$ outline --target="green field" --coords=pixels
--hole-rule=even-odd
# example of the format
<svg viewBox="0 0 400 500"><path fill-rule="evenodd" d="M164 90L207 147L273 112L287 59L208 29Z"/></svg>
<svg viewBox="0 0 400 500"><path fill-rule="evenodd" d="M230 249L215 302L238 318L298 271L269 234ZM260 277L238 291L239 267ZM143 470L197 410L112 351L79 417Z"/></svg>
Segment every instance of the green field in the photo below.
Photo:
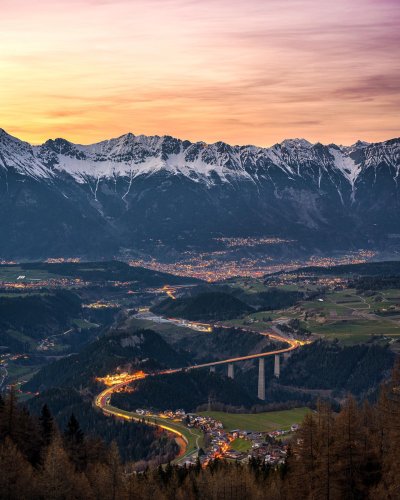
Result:
<svg viewBox="0 0 400 500"><path fill-rule="evenodd" d="M23 380L28 380L39 370L41 366L37 365L19 365L11 361L9 362L7 367L8 373L8 378L7 383L11 383L15 384Z"/></svg>
<svg viewBox="0 0 400 500"><path fill-rule="evenodd" d="M332 321L327 322L323 324L318 324L314 322L309 322L308 327L314 333L322 335L326 338L331 339L337 338L347 344L368 341L373 335L382 335L395 338L400 336L400 326L399 326L384 319L380 320L356 319Z"/></svg>
<svg viewBox="0 0 400 500"><path fill-rule="evenodd" d="M25 335L22 332L10 329L6 331L7 335L21 342L26 342L24 343L29 344L30 348L33 349L36 347L37 342L33 339L32 338Z"/></svg>
<svg viewBox="0 0 400 500"><path fill-rule="evenodd" d="M344 344L349 345L369 341L374 336L383 336L396 338L400 337L400 325L392 321L395 317L389 318L390 311L380 317L376 316L377 312L386 310L399 302L400 290L388 290L369 297L358 295L354 288L328 293L322 301L306 301L301 303L301 309L307 312L308 316L306 327L313 333L320 335L329 340L338 339Z"/></svg>
<svg viewBox="0 0 400 500"><path fill-rule="evenodd" d="M400 310L396 310L400 302L400 290L392 289L380 291L371 296L359 295L355 289L346 289L327 293L322 300L301 301L297 306L286 309L270 311L259 311L242 318L234 319L224 323L239 326L243 326L256 331L264 331L270 329L274 323L284 323L293 318L301 318L303 326L312 332L329 340L337 339L347 345L370 341L375 336L382 336L395 339L400 338ZM291 285L290 289L300 289L301 286ZM256 286L252 282L252 287ZM392 306L393 310L388 309Z"/></svg>
<svg viewBox="0 0 400 500"><path fill-rule="evenodd" d="M77 318L79 319L74 319L73 322L78 328L87 329L97 328L99 325L95 323L89 322L89 321L85 319L81 319Z"/></svg>
<svg viewBox="0 0 400 500"><path fill-rule="evenodd" d="M310 411L307 407L302 407L289 410L277 411L254 414L238 414L208 411L198 413L198 414L209 416L222 422L224 428L230 431L235 429L264 432L268 432L279 429L288 430L292 424L301 422L306 414Z"/></svg>
<svg viewBox="0 0 400 500"><path fill-rule="evenodd" d="M241 290L247 293L256 293L265 291L269 288L264 285L263 281L258 279L252 278L242 278L238 277L231 280L229 284L234 289Z"/></svg>
<svg viewBox="0 0 400 500"><path fill-rule="evenodd" d="M11 282L20 282L22 283L31 281L42 280L55 279L60 277L55 274L49 273L45 270L37 269L23 269L19 266L13 267L4 266L0 266L0 281ZM20 276L25 276L25 278L21 280L16 280Z"/></svg>
<svg viewBox="0 0 400 500"><path fill-rule="evenodd" d="M252 446L251 442L245 439L241 438L237 438L230 443L231 448L236 451L242 452L246 452L250 450Z"/></svg>
<svg viewBox="0 0 400 500"><path fill-rule="evenodd" d="M271 322L283 316L290 318L297 316L293 311L289 310L283 310L281 311L264 311L250 314L244 318L240 318L231 320L224 321L225 325L237 326L242 327L249 328L255 331L264 331L270 329L273 323ZM271 318L272 321L263 321L264 319Z"/></svg>

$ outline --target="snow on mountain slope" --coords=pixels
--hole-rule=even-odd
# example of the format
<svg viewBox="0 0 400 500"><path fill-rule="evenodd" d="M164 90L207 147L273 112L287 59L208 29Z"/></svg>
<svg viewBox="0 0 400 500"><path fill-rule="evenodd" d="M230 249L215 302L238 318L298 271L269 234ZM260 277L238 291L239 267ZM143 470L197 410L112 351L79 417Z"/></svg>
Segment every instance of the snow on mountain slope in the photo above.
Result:
<svg viewBox="0 0 400 500"><path fill-rule="evenodd" d="M48 178L53 177L51 173L43 164L40 159L35 156L34 151L31 145L9 135L2 129L0 129L0 168L6 169L10 167L14 168L19 173L23 175L27 175L34 178Z"/></svg>
<svg viewBox="0 0 400 500"><path fill-rule="evenodd" d="M195 182L202 182L210 186L216 183L225 183L243 181L258 183L261 178L270 178L273 183L271 172L278 170L290 180L297 177L311 179L320 187L324 172L333 180L338 190L342 182L348 184L354 197L356 182L362 170L383 161L398 170L400 162L399 143L395 140L374 144L370 144L359 141L351 147L341 147L334 145L324 146L320 144L312 144L304 139L288 139L269 148L259 148L255 146L231 146L222 142L211 144L200 142L193 143L166 136L136 136L130 133L116 138L89 145L77 145L63 139L49 140L40 146L32 146L9 135L3 130L0 134L0 166L15 168L18 173L36 178L52 178L60 172L65 172L70 175L79 183L85 183L89 179L112 179L118 177L126 177L132 182L137 176L150 175L163 171L173 175L181 175Z"/></svg>
<svg viewBox="0 0 400 500"><path fill-rule="evenodd" d="M357 164L353 158L348 154L342 153L344 152L334 147L330 147L329 150L334 159L334 163L335 167L339 170L350 183L354 191L354 185L357 178L361 170L361 164Z"/></svg>
<svg viewBox="0 0 400 500"><path fill-rule="evenodd" d="M64 139L49 140L38 146L32 146L0 130L0 235L0 257L40 258L57 255L111 256L135 249L158 252L166 248L174 252L195 247L203 250L213 248L220 237L276 237L298 242L296 252L353 248L392 248L400 239L400 140L396 139L374 144L359 142L350 146L312 144L304 139L291 139L267 148L252 146L232 146L222 142L211 144L181 140L167 136L136 136L131 134L89 145L74 144Z"/></svg>

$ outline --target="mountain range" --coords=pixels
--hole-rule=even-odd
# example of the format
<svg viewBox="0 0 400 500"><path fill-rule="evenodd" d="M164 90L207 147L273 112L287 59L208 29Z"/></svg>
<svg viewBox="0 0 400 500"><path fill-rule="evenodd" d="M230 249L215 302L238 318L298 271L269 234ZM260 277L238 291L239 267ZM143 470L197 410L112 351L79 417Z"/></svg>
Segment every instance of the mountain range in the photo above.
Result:
<svg viewBox="0 0 400 500"><path fill-rule="evenodd" d="M267 148L252 146L232 146L222 142L211 144L178 139L168 136L148 136L128 134L91 145L74 144L64 139L47 140L43 145L31 145L12 136L0 128L0 258L22 258L33 259L60 256L78 256L92 258L144 252L179 252L190 249L214 249L221 245L219 239L228 237L279 238L294 241L299 253L305 250L327 252L358 248L391 249L400 246L399 188L400 138L377 143L358 142L351 146L313 144L303 139L291 139Z"/></svg>

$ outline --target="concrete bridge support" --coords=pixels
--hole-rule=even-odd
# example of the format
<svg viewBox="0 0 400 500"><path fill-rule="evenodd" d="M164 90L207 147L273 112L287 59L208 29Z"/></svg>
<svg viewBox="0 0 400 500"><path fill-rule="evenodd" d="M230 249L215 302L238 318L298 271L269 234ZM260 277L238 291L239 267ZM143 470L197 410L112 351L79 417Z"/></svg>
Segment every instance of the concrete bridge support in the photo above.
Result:
<svg viewBox="0 0 400 500"><path fill-rule="evenodd" d="M265 400L265 363L264 358L259 358L259 364L258 385L258 398L261 400Z"/></svg>
<svg viewBox="0 0 400 500"><path fill-rule="evenodd" d="M287 362L290 357L292 353L290 352L285 352L283 355L285 363L286 362Z"/></svg>
<svg viewBox="0 0 400 500"><path fill-rule="evenodd" d="M228 366L228 377L234 379L234 365L231 363L229 363Z"/></svg>
<svg viewBox="0 0 400 500"><path fill-rule="evenodd" d="M276 356L275 354L274 371L274 376L277 378L281 377L280 376L280 357L278 353Z"/></svg>
<svg viewBox="0 0 400 500"><path fill-rule="evenodd" d="M210 368L210 372L213 373L217 372L216 371L216 367L215 366L211 366Z"/></svg>

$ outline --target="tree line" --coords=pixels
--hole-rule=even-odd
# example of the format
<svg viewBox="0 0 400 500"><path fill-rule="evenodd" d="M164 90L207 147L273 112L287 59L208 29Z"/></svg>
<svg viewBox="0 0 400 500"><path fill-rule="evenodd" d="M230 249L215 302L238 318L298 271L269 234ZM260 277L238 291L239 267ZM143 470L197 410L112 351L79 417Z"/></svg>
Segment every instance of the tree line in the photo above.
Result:
<svg viewBox="0 0 400 500"><path fill-rule="evenodd" d="M337 341L329 342L318 340L293 353L287 364L281 373L280 382L286 385L317 389L333 390L340 394L350 393L360 398L366 397L375 394L381 381L389 375L394 363L395 354L386 346L370 344L360 344L349 346L344 346Z"/></svg>
<svg viewBox="0 0 400 500"><path fill-rule="evenodd" d="M397 500L400 495L400 468L398 457L400 442L400 365L396 365L390 382L382 386L379 399L374 405L364 401L361 405L349 397L336 414L326 402L319 404L316 411L307 415L288 446L286 462L279 466L271 466L258 459L251 459L245 464L231 464L221 461L212 462L206 467L202 467L199 461L191 467L161 466L138 473L126 464L122 464L115 443L107 447L99 440L83 434L76 419L71 416L63 433L58 431L48 410L45 406L38 421L34 424L31 416L15 403L15 395L11 392L0 405L0 498L9 499L144 499L179 500L265 498L273 500L303 500L382 499ZM39 426L40 432L34 432L35 424Z"/></svg>

